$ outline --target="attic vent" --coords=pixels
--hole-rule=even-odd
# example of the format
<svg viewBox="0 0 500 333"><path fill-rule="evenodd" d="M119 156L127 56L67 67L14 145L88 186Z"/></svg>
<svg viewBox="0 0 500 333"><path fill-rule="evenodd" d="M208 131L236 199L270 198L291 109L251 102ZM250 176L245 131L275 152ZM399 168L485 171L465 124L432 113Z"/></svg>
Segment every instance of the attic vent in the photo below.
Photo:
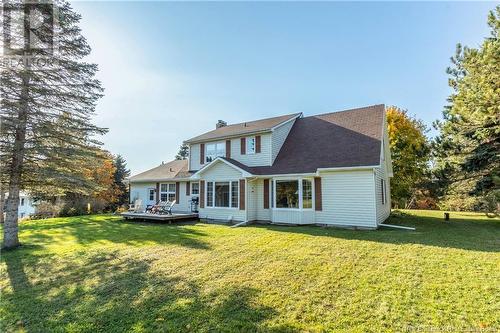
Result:
<svg viewBox="0 0 500 333"><path fill-rule="evenodd" d="M216 125L216 129L227 126L227 122L226 122L222 120L218 120L217 124Z"/></svg>

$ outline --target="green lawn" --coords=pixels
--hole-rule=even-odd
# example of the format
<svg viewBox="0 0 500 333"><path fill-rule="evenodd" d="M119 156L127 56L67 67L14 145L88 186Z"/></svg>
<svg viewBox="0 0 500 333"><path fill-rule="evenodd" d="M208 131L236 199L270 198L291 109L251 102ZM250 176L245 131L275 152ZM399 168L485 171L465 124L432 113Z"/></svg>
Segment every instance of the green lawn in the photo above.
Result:
<svg viewBox="0 0 500 333"><path fill-rule="evenodd" d="M2 291L0 303L1 331L51 332L146 331L187 332L296 332L345 332L415 331L420 333L444 328L449 332L484 329L488 333L500 328L500 221L471 213L452 213L452 223L442 223L442 212L413 211L390 219L389 223L415 226L417 231L392 230L360 231L313 227L254 226L235 228L220 225L196 224L170 225L129 222L107 215L54 219L22 223L20 236L23 246L19 249L2 253L0 265L0 284Z"/></svg>

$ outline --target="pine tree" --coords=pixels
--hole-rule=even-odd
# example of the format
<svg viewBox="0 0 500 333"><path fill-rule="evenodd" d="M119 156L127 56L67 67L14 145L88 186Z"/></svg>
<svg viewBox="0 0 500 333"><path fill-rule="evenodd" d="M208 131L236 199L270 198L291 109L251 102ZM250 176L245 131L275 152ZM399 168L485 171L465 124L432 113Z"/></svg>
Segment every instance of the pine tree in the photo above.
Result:
<svg viewBox="0 0 500 333"><path fill-rule="evenodd" d="M127 167L126 161L122 156L118 154L114 160L114 164L115 168L114 179L115 186L119 189L119 195L117 203L118 207L125 204L128 203L128 196L129 198L128 188L124 181L130 176L130 171Z"/></svg>
<svg viewBox="0 0 500 333"><path fill-rule="evenodd" d="M19 9L24 15L24 27L19 32L10 29L6 23L3 32L10 37L10 41L21 41L20 51L5 55L5 59L11 58L17 61L1 61L1 123L0 160L1 174L6 174L4 181L9 193L6 208L6 218L4 228L4 247L11 248L19 245L17 220L20 189L38 190L46 186L52 190L60 188L81 187L85 190L88 185L84 177L78 177L82 174L78 161L95 158L97 148L101 143L95 139L96 135L104 134L106 130L93 125L91 121L97 100L102 96L103 90L99 81L95 79L97 65L88 63L82 60L91 50L78 26L81 17L73 11L67 2L59 1L55 3L42 5L38 3L19 1L3 1L3 22L8 22L12 11L6 9ZM54 32L57 37L53 48L34 48L30 26L30 15L36 10L43 13L44 17L52 15L58 24L52 25L50 20L44 20L37 29L37 36L42 41L51 40Z"/></svg>
<svg viewBox="0 0 500 333"><path fill-rule="evenodd" d="M451 58L452 66L446 71L450 75L449 84L454 90L443 113L444 120L434 125L441 131L434 144L437 156L437 166L436 175L444 189L444 207L459 209L473 209L493 212L498 209L498 204L500 197L500 129L500 6L497 6L495 11L489 12L488 23L491 29L491 36L485 39L482 45L478 49L465 47L458 45L455 57Z"/></svg>
<svg viewBox="0 0 500 333"><path fill-rule="evenodd" d="M184 160L188 158L189 156L189 146L186 144L184 143L180 146L179 151L175 157L176 160Z"/></svg>

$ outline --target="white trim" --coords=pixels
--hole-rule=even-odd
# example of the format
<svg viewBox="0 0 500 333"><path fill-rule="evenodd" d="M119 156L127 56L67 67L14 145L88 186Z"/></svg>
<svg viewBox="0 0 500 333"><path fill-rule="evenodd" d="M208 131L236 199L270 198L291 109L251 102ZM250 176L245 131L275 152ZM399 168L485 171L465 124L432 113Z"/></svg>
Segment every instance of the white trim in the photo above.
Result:
<svg viewBox="0 0 500 333"><path fill-rule="evenodd" d="M270 209L278 211L293 211L300 212L315 211L314 206L315 208L315 189L314 178L306 177L299 177L295 178L287 178L281 179L273 178L271 182L272 186L272 191L271 205ZM298 181L298 190L299 208L280 208L276 207L276 193L277 195L276 186L276 181ZM303 208L303 186L302 182L304 179L309 180L311 184L312 203L311 208Z"/></svg>
<svg viewBox="0 0 500 333"><path fill-rule="evenodd" d="M240 200L241 190L239 182L239 180L205 180L205 207L202 209L220 209L235 210L239 210L240 206ZM216 199L215 196L215 183L218 183L216 182L223 183L221 182L228 183L229 183L229 207L217 206L215 206ZM232 207L232 183L235 182L238 184L238 190L237 205L236 207ZM208 183L213 183L212 190L213 197L212 200L212 206L208 206Z"/></svg>
<svg viewBox="0 0 500 333"><path fill-rule="evenodd" d="M190 179L199 179L200 175L207 170L213 166L216 162L220 161L237 170L242 173L242 177L244 178L253 176L253 175L233 164L220 157L217 157L217 158L192 175Z"/></svg>
<svg viewBox="0 0 500 333"><path fill-rule="evenodd" d="M369 170L374 169L380 167L380 165L372 165L370 166L364 166L348 167L344 167L324 168L318 168L315 175L318 176L319 176L320 172L335 171L339 171L358 170Z"/></svg>
<svg viewBox="0 0 500 333"><path fill-rule="evenodd" d="M276 125L269 130L274 131L279 127L285 124L303 116L303 113L301 112L299 112L296 116L291 118Z"/></svg>

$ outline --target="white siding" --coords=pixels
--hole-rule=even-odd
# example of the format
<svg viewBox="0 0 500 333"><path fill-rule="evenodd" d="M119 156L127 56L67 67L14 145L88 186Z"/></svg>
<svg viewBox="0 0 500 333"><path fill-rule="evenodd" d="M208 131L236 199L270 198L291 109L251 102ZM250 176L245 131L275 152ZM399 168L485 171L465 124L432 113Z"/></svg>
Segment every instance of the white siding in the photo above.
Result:
<svg viewBox="0 0 500 333"><path fill-rule="evenodd" d="M241 138L231 139L231 158L236 160L248 166L267 166L271 165L271 134L260 134L261 138L261 153L249 154L241 155ZM253 137L254 135L250 136Z"/></svg>
<svg viewBox="0 0 500 333"><path fill-rule="evenodd" d="M374 185L374 174L372 170L366 171L355 171L329 172L321 173L322 195L322 211L316 211L316 223L346 226L354 226L376 228L376 209Z"/></svg>
<svg viewBox="0 0 500 333"><path fill-rule="evenodd" d="M35 208L34 204L33 199L29 197L29 196L22 193L21 193L19 197L18 216L20 218L24 218L29 216L35 213ZM24 205L21 205L22 201L23 198L24 200Z"/></svg>
<svg viewBox="0 0 500 333"><path fill-rule="evenodd" d="M294 210L282 209L284 210L278 209L273 209L272 214L272 222L277 223L301 224L308 224L315 223L314 216L314 210L300 210L298 209Z"/></svg>
<svg viewBox="0 0 500 333"><path fill-rule="evenodd" d="M247 206L248 214L248 220L251 221L255 220L264 221L271 221L271 213L270 209L264 209L264 183L263 179L258 179L247 183L249 188L247 192L248 198L248 208Z"/></svg>
<svg viewBox="0 0 500 333"><path fill-rule="evenodd" d="M223 162L219 162L201 174L201 180L205 180L205 187L207 181L221 181L238 180L242 178L241 172L228 165ZM246 210L241 210L238 208L216 208L206 207L199 209L199 217L203 218L226 221L230 220L237 221L246 221ZM205 204L207 202L205 197ZM205 190L205 196L207 191Z"/></svg>
<svg viewBox="0 0 500 333"><path fill-rule="evenodd" d="M375 168L375 188L376 208L377 224L381 224L389 217L390 213L391 202L390 189L390 179L387 175L386 170L385 163L383 163L381 168ZM383 179L385 180L386 192L386 197L385 204L382 203L382 187L381 180Z"/></svg>
<svg viewBox="0 0 500 333"><path fill-rule="evenodd" d="M137 199L141 199L143 204L143 205L154 204L155 204L155 200L150 201L149 198L149 189L151 188L155 189L156 187L156 183L152 182L148 183L131 183L130 186L130 200L132 203Z"/></svg>
<svg viewBox="0 0 500 333"><path fill-rule="evenodd" d="M271 166L272 164L276 158L289 133L295 121L296 120L292 120L280 126L273 131L272 138L272 145L271 162Z"/></svg>

